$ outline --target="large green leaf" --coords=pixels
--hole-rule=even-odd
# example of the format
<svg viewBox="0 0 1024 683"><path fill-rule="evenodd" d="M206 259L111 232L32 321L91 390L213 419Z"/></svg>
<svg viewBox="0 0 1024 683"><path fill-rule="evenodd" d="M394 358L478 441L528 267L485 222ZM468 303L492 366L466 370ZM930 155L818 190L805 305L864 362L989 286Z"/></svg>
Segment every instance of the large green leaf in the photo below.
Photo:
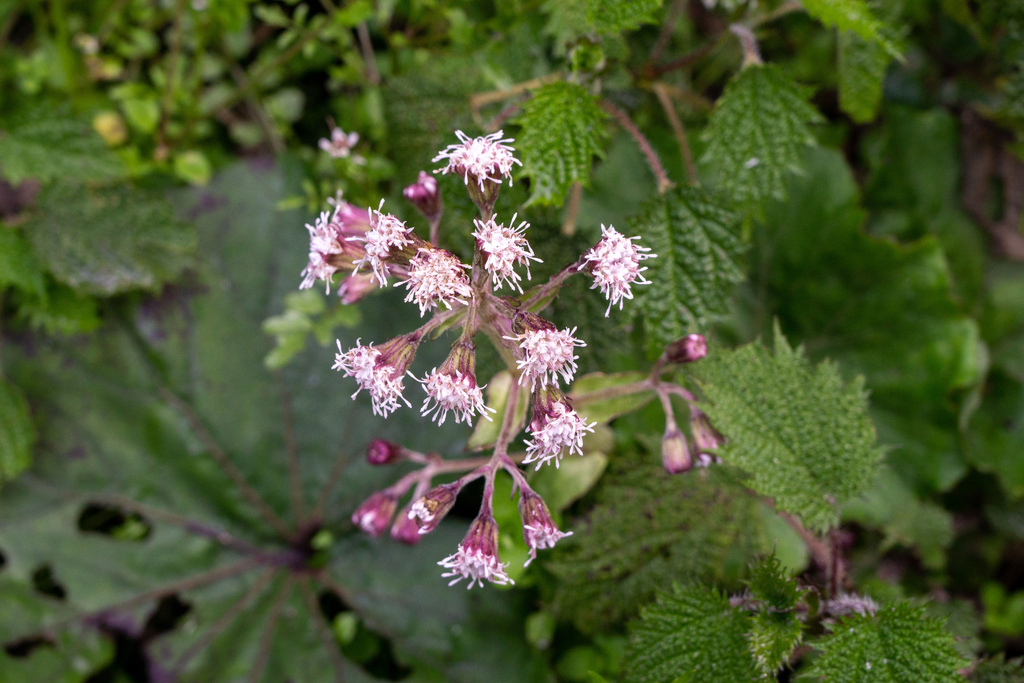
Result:
<svg viewBox="0 0 1024 683"><path fill-rule="evenodd" d="M561 204L571 186L578 181L585 186L589 183L590 169L594 156L603 156L603 145L608 136L605 126L607 115L598 105L596 98L580 85L562 81L543 86L535 91L532 98L524 104L517 121L522 128L519 143L522 150L523 172L531 181L531 202Z"/></svg>
<svg viewBox="0 0 1024 683"><path fill-rule="evenodd" d="M0 503L0 548L6 561L0 601L12 590L43 607L54 602L32 591L32 577L46 567L66 595L58 611L40 608L1 633L4 644L42 632L62 649L70 629L95 629L97 613L141 624L162 596L177 595L191 607L183 625L149 644L149 657L189 681L232 681L242 677L266 681L369 680L369 676L342 656L317 603L321 592L334 590L365 623L392 639L393 652L417 666L428 666L446 680L479 680L457 672L480 661L476 656L507 658L522 667L508 669L508 680L545 679L531 653L505 637L506 647L464 646L450 636L455 623L470 623L473 604L465 591L446 590L435 562L454 551L462 529L438 530L412 550L383 539L369 541L352 531L348 518L357 503L398 473L358 462L370 438L381 435L426 450L451 451L463 429L424 429L416 411L401 411L385 421L372 418L366 397L351 401L352 387L330 369L332 351L312 348L279 373L267 372L262 361L272 342L260 330L262 320L283 308L283 297L296 289L306 256L305 215L276 209L279 199L298 192L300 175L294 165L284 169L263 163L231 166L206 189L179 196L179 203L198 223L203 288L170 294L116 320L82 343L37 342L29 355L12 353L8 367L43 418L42 449L32 470L5 488ZM97 506L140 516L146 530L137 542L79 530L84 511ZM369 324L361 333L378 341L401 330L393 307L409 310L392 291L379 305L367 307ZM495 597L502 628L521 628L521 616L508 601ZM323 554L310 547L310 536L323 527L339 540ZM447 343L420 352L428 369L446 354ZM42 646L15 664L27 667L52 651ZM409 630L409 603L418 601L416 628ZM353 331L341 343L354 344Z"/></svg>
<svg viewBox="0 0 1024 683"><path fill-rule="evenodd" d="M655 357L670 342L681 337L694 328L704 329L710 321L723 315L728 309L729 297L734 284L744 278L739 261L745 249L739 216L728 208L723 198L697 188L679 188L666 193L651 201L641 215L633 221L633 229L657 257L644 262L648 269L645 275L652 284L636 288L637 308L643 315L648 354Z"/></svg>
<svg viewBox="0 0 1024 683"><path fill-rule="evenodd" d="M194 228L175 218L172 206L159 195L124 185L105 188L91 188L74 183L60 182L43 191L39 198L36 216L25 229L37 257L57 280L88 293L110 295L133 289L158 289L163 283L176 277L193 259L195 248Z"/></svg>
<svg viewBox="0 0 1024 683"><path fill-rule="evenodd" d="M893 56L898 58L899 52L897 45L888 37L885 24L875 16L867 0L804 0L803 5L807 12L826 25L853 32L863 39L875 41Z"/></svg>
<svg viewBox="0 0 1024 683"><path fill-rule="evenodd" d="M857 123L865 123L875 118L882 98L883 82L891 57L882 46L875 42L867 40L852 32L840 31L838 39L838 70L840 107Z"/></svg>
<svg viewBox="0 0 1024 683"><path fill-rule="evenodd" d="M838 522L838 507L864 492L872 482L883 453L875 444L875 430L867 414L866 395L861 377L845 385L834 363L824 362L814 369L799 348L794 351L776 328L773 353L757 342L736 350L714 353L697 367L700 386L707 400L701 406L728 441L721 457L751 473L746 485L773 499L780 509L798 516L810 528L823 532Z"/></svg>

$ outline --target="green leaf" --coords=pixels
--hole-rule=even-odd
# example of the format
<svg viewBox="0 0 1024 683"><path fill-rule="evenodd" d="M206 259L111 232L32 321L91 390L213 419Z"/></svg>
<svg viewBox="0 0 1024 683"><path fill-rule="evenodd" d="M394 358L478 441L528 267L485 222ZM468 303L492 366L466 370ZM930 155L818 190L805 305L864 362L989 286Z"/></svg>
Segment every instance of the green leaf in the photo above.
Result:
<svg viewBox="0 0 1024 683"><path fill-rule="evenodd" d="M605 471L609 457L600 451L585 452L583 456L564 459L558 468L544 467L529 474L529 478L532 488L544 499L550 510L561 512L592 489Z"/></svg>
<svg viewBox="0 0 1024 683"><path fill-rule="evenodd" d="M623 31L633 30L645 23L652 23L656 21L655 13L661 6L664 0L591 0L588 4L587 16L591 24L597 32L604 34L617 34Z"/></svg>
<svg viewBox="0 0 1024 683"><path fill-rule="evenodd" d="M87 121L70 113L69 108L50 105L37 105L14 116L0 126L0 175L14 184L29 178L45 182L58 179L69 179L92 182L116 179L124 176L124 167Z"/></svg>
<svg viewBox="0 0 1024 683"><path fill-rule="evenodd" d="M886 25L874 15L868 3L864 0L804 0L803 5L807 12L827 26L833 26L841 30L851 31L863 39L876 42L895 58L900 56L899 50L896 44L886 36Z"/></svg>
<svg viewBox="0 0 1024 683"><path fill-rule="evenodd" d="M838 523L838 507L862 493L872 482L883 454L875 444L875 430L867 414L867 398L861 377L844 385L835 363L824 362L814 369L804 356L802 349L793 350L777 328L773 353L757 342L738 349L712 354L695 369L706 400L700 405L729 441L720 456L750 473L747 485L759 493L773 498L778 507L801 518L807 527L823 532Z"/></svg>
<svg viewBox="0 0 1024 683"><path fill-rule="evenodd" d="M127 186L92 188L72 183L60 182L43 191L38 202L38 213L26 227L26 233L38 258L56 279L84 292L102 295L110 295L134 289L156 290L164 283L178 276L192 261L196 246L194 228L175 218L171 205L159 195Z"/></svg>
<svg viewBox="0 0 1024 683"><path fill-rule="evenodd" d="M779 67L769 64L752 64L742 69L727 85L712 114L704 134L707 144L702 161L709 163L716 169L719 185L734 196L741 205L758 205L768 197L783 197L787 175L802 168L803 148L816 143L809 125L822 122L824 117L807 101L811 90L797 84Z"/></svg>
<svg viewBox="0 0 1024 683"><path fill-rule="evenodd" d="M574 409L588 422L606 423L618 416L637 410L654 398L654 391L648 388L621 395L616 395L621 388L636 385L648 379L648 374L640 372L625 372L612 374L600 373L592 373L578 377L572 384L572 390L569 395Z"/></svg>
<svg viewBox="0 0 1024 683"><path fill-rule="evenodd" d="M784 572L778 559L773 554L761 560L755 565L747 582L751 597L756 605L756 611L752 616L748 640L749 647L757 668L763 675L771 675L789 661L789 656L803 639L803 625L796 613L797 604L801 601L806 591L800 589L795 580Z"/></svg>
<svg viewBox="0 0 1024 683"><path fill-rule="evenodd" d="M0 484L12 480L30 466L32 458L32 448L36 438L36 431L23 393L16 385L0 380Z"/></svg>
<svg viewBox="0 0 1024 683"><path fill-rule="evenodd" d="M877 114L883 92L883 83L891 57L884 47L873 41L867 40L854 33L840 30L838 38L838 64L839 98L840 107L857 123L866 123L874 119Z"/></svg>
<svg viewBox="0 0 1024 683"><path fill-rule="evenodd" d="M26 292L40 296L44 294L45 283L42 271L26 240L17 231L0 228L0 289L9 286L17 287Z"/></svg>
<svg viewBox="0 0 1024 683"><path fill-rule="evenodd" d="M643 213L631 223L633 230L643 237L642 243L658 256L645 262L648 269L645 275L652 284L637 288L637 309L642 313L648 356L657 356L667 344L683 336L694 328L705 328L710 322L728 312L729 298L734 284L744 278L740 260L745 250L739 215L726 208L723 198L697 188L676 188L649 202Z"/></svg>
<svg viewBox="0 0 1024 683"><path fill-rule="evenodd" d="M580 629L589 632L618 623L635 615L640 606L653 599L657 591L675 580L736 578L744 572L751 557L770 546L757 502L720 468L672 477L657 465L656 456L640 462L613 461L614 469L602 479L594 509L572 529L574 535L560 542L553 559L546 564L560 580L554 586L553 604L557 613L572 620Z"/></svg>
<svg viewBox="0 0 1024 683"><path fill-rule="evenodd" d="M1020 658L1006 660L1004 654L1000 654L992 658L984 660L977 665L968 680L974 683L1020 683L1024 678L1024 661Z"/></svg>
<svg viewBox="0 0 1024 683"><path fill-rule="evenodd" d="M882 608L872 616L855 615L843 618L830 628L831 633L815 643L820 655L813 659L800 680L813 681L826 680L832 683L902 683L909 680L918 683L953 683L964 679L957 672L968 663L955 653L952 635L944 630L941 620L925 618L923 607L916 607L908 603L899 603Z"/></svg>
<svg viewBox="0 0 1024 683"><path fill-rule="evenodd" d="M39 297L23 297L19 299L18 314L29 322L34 327L52 334L70 335L94 331L100 326L100 321L96 298L84 295L67 286L48 279L44 295Z"/></svg>
<svg viewBox="0 0 1024 683"><path fill-rule="evenodd" d="M522 174L530 178L531 186L530 203L552 204L561 205L571 185L577 182L588 185L593 156L603 157L603 146L608 136L605 126L607 115L598 105L597 99L578 84L561 81L539 87L524 105L516 121L523 129L518 138L518 147L521 151L523 166Z"/></svg>
<svg viewBox="0 0 1024 683"><path fill-rule="evenodd" d="M487 386L487 398L486 405L495 411L491 420L479 419L473 431L466 444L466 448L472 450L481 450L496 443L501 427L501 417L504 413L513 380L513 376L506 369L492 377ZM518 404L515 411L513 433L518 433L525 424L530 395L528 391L521 390L518 394Z"/></svg>
<svg viewBox="0 0 1024 683"><path fill-rule="evenodd" d="M674 585L672 594L660 594L654 604L643 609L640 620L633 625L627 663L627 681L631 683L663 683L667 681L681 680L690 683L707 683L757 681L758 677L747 649L746 635L751 623L750 617L730 605L729 598L713 588L696 585Z"/></svg>

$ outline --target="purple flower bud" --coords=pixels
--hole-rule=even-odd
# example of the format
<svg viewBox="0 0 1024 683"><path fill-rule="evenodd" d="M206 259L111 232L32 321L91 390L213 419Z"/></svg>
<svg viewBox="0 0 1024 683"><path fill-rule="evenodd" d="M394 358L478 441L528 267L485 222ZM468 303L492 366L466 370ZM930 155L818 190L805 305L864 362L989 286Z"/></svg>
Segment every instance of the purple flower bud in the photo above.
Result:
<svg viewBox="0 0 1024 683"><path fill-rule="evenodd" d="M379 289L373 274L363 273L350 273L341 283L337 292L342 304L348 305L356 303L372 291Z"/></svg>
<svg viewBox="0 0 1024 683"><path fill-rule="evenodd" d="M702 453L710 451L714 451L724 443L724 438L711 424L708 418L702 411L695 409L691 411L690 427L696 449Z"/></svg>
<svg viewBox="0 0 1024 683"><path fill-rule="evenodd" d="M368 447L366 457L368 463L372 465L383 465L390 464L401 458L401 446L392 442L381 439L373 439Z"/></svg>
<svg viewBox="0 0 1024 683"><path fill-rule="evenodd" d="M531 490L525 490L520 494L519 509L523 526L524 539L530 551L530 556L524 566L528 566L536 557L536 550L553 548L558 541L567 536L572 535L572 532L561 532L554 523L548 508L542 498Z"/></svg>
<svg viewBox="0 0 1024 683"><path fill-rule="evenodd" d="M352 516L352 522L366 533L372 536L379 536L386 530L397 507L397 496L386 490L374 493L356 509Z"/></svg>
<svg viewBox="0 0 1024 683"><path fill-rule="evenodd" d="M672 474L682 473L692 469L694 463L684 436L673 423L666 431L662 443L662 463L665 470Z"/></svg>
<svg viewBox="0 0 1024 683"><path fill-rule="evenodd" d="M409 516L409 508L407 507L397 516L391 528L391 537L395 540L408 545L414 545L418 543L421 537L418 524Z"/></svg>
<svg viewBox="0 0 1024 683"><path fill-rule="evenodd" d="M419 534L425 534L435 529L440 522L453 506L459 491L461 487L456 483L437 486L429 491L409 507L408 518L415 521L419 529Z"/></svg>
<svg viewBox="0 0 1024 683"><path fill-rule="evenodd" d="M438 186L437 179L421 170L416 182L408 186L403 190L403 194L429 221L433 221L440 217L443 210L443 201Z"/></svg>
<svg viewBox="0 0 1024 683"><path fill-rule="evenodd" d="M470 582L467 588L471 588L477 583L482 586L485 579L500 585L515 584L505 571L506 564L501 564L498 552L498 526L489 509L482 511L473 523L456 553L438 563L442 567L451 570L442 574L443 578L454 577L449 586L453 585L465 578L469 578Z"/></svg>
<svg viewBox="0 0 1024 683"><path fill-rule="evenodd" d="M697 334L690 334L669 344L665 352L665 357L669 362L680 364L693 362L699 360L707 355L707 344L703 335Z"/></svg>

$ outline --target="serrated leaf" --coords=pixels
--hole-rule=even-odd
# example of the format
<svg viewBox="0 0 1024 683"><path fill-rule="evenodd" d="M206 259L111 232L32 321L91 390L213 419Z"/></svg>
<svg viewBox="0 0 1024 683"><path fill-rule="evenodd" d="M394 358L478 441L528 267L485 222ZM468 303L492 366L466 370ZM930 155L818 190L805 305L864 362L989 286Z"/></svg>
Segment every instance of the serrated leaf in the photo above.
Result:
<svg viewBox="0 0 1024 683"><path fill-rule="evenodd" d="M24 229L37 257L57 280L83 292L102 295L110 295L134 289L154 290L177 275L192 262L196 246L194 227L176 218L171 205L162 196L125 185L105 188L91 188L73 183L59 182L44 190L39 198L36 215Z"/></svg>
<svg viewBox="0 0 1024 683"><path fill-rule="evenodd" d="M788 661L790 655L803 639L803 625L796 613L796 606L802 599L806 591L800 589L795 580L784 572L774 554L759 561L752 570L747 582L750 598L756 603L756 611L752 617L748 640L749 647L757 668L763 675L772 675Z"/></svg>
<svg viewBox="0 0 1024 683"><path fill-rule="evenodd" d="M531 184L530 203L552 204L561 205L570 187L577 182L588 185L593 156L603 157L604 144L608 137L605 125L607 114L598 106L597 99L578 84L560 81L539 87L524 105L516 121L522 127L517 148L521 151L523 165L522 174L530 178Z"/></svg>
<svg viewBox="0 0 1024 683"><path fill-rule="evenodd" d="M597 32L604 34L616 34L620 32L635 29L645 23L652 23L656 21L654 14L661 6L664 0L591 0L587 11L588 19Z"/></svg>
<svg viewBox="0 0 1024 683"><path fill-rule="evenodd" d="M812 681L825 680L833 683L903 683L907 681L918 683L953 683L964 679L957 672L968 663L956 654L952 635L943 629L941 620L925 618L923 607L916 607L908 603L898 603L881 609L873 616L854 615L844 618L830 628L831 633L814 644L820 655L812 660L800 680Z"/></svg>
<svg viewBox="0 0 1024 683"><path fill-rule="evenodd" d="M1000 654L990 659L986 659L978 664L967 679L973 683L1021 683L1024 679L1024 659L1020 658L1006 660L1004 654Z"/></svg>
<svg viewBox="0 0 1024 683"><path fill-rule="evenodd" d="M820 113L807 101L811 90L797 84L779 67L769 64L752 64L742 69L727 85L712 114L703 135L708 143L702 161L709 163L716 169L720 186L734 195L739 204L755 205L770 197L783 197L787 174L802 169L803 147L815 144L815 139L808 125L824 121Z"/></svg>
<svg viewBox="0 0 1024 683"><path fill-rule="evenodd" d="M876 42L865 39L854 33L840 30L838 38L838 74L840 107L857 123L867 123L875 118L882 99L884 78L891 56L884 48Z"/></svg>
<svg viewBox="0 0 1024 683"><path fill-rule="evenodd" d="M18 233L12 230L0 228L0 290L8 286L13 286L35 295L40 296L44 294L45 284L43 274L38 262L24 238Z"/></svg>
<svg viewBox="0 0 1024 683"><path fill-rule="evenodd" d="M763 520L756 502L722 470L704 470L685 476L671 476L658 466L656 456L639 463L624 463L620 458L597 491L598 503L573 530L573 536L561 541L547 567L560 579L554 587L553 604L557 613L572 620L580 629L589 632L632 618L641 605L652 600L657 592L673 581L737 577L743 573L751 557L768 548Z"/></svg>
<svg viewBox="0 0 1024 683"><path fill-rule="evenodd" d="M882 457L882 450L875 445L875 430L867 414L867 404L862 377L844 384L835 363L825 361L814 369L799 349L793 350L777 328L773 352L756 342L736 350L712 354L695 369L706 400L700 404L715 426L729 441L720 456L750 473L747 486L773 499L779 508L800 517L808 528L823 532L838 523L838 507L862 493L871 485Z"/></svg>
<svg viewBox="0 0 1024 683"><path fill-rule="evenodd" d="M826 25L853 32L865 40L875 41L894 57L899 57L899 50L895 43L885 35L886 31L885 24L876 17L865 0L803 0L802 4L808 13Z"/></svg>
<svg viewBox="0 0 1024 683"><path fill-rule="evenodd" d="M652 200L643 213L631 223L633 230L643 238L641 243L658 256L643 263L648 269L645 275L651 284L636 288L637 309L642 312L648 354L655 357L670 342L683 336L695 327L703 328L715 318L727 312L732 286L744 277L739 263L746 247L741 235L740 216L729 209L723 198L697 188L676 188Z"/></svg>
<svg viewBox="0 0 1024 683"><path fill-rule="evenodd" d="M57 179L71 179L83 181L101 181L124 177L124 167L86 120L73 115L66 107L38 105L11 118L0 127L0 175L15 184L27 179L34 179L46 182Z"/></svg>
<svg viewBox="0 0 1024 683"><path fill-rule="evenodd" d="M755 681L759 678L747 649L746 635L750 625L750 616L730 606L729 598L713 588L699 585L674 586L671 594L660 594L652 606L643 609L640 620L632 626L627 663L627 680L631 683L663 683L667 681L683 680L689 683L707 683Z"/></svg>
<svg viewBox="0 0 1024 683"><path fill-rule="evenodd" d="M0 484L12 480L31 465L32 448L36 439L36 431L23 393L16 385L0 380Z"/></svg>

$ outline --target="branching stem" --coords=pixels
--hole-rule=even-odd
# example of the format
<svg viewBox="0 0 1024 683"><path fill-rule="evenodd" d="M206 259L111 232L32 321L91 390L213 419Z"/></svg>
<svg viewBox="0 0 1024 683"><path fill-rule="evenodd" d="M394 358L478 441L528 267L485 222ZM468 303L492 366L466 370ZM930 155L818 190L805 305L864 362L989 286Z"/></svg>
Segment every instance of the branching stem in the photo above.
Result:
<svg viewBox="0 0 1024 683"><path fill-rule="evenodd" d="M650 143L625 112L607 100L600 100L599 105L613 117L620 126L630 134L645 157L657 181L658 193L663 193L674 184L668 177L656 153Z"/></svg>

